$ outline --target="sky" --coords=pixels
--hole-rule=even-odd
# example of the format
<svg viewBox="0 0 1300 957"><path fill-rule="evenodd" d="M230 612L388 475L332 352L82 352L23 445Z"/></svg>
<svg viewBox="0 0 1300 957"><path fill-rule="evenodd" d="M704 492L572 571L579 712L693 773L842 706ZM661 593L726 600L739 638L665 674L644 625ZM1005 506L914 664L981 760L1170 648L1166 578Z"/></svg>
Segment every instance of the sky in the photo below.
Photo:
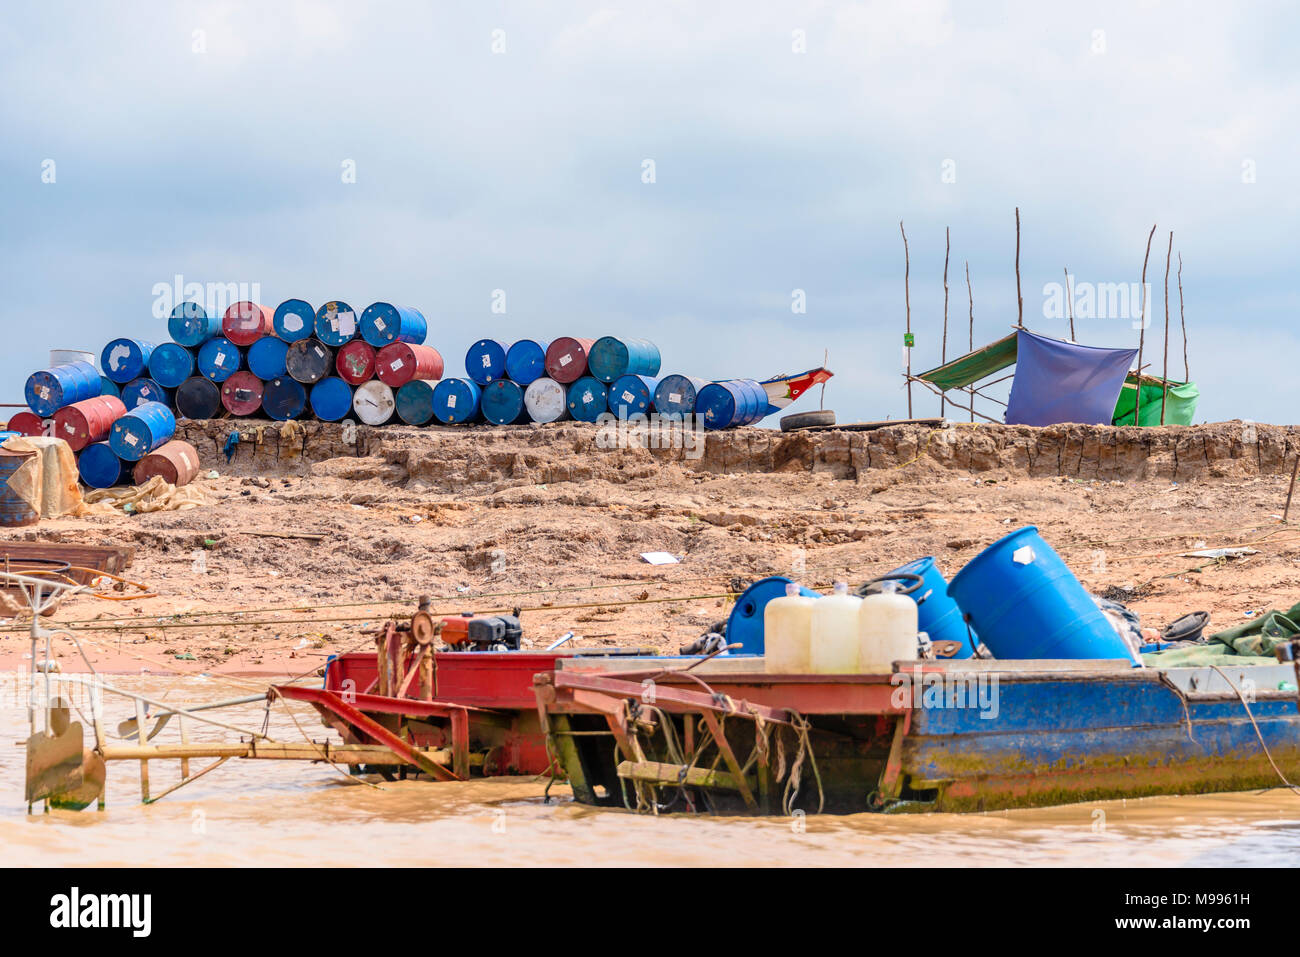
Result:
<svg viewBox="0 0 1300 957"><path fill-rule="evenodd" d="M7 345L0 353L0 401L21 402L23 381L58 347L98 351L117 335L165 341L159 289L181 283L257 285L263 303L389 300L421 309L450 375L462 374L465 349L478 338L643 335L659 344L666 373L761 378L827 364L835 373L824 399L843 422L905 417L903 221L909 245L913 372L941 362L945 229L950 230L948 358L966 351L971 332L965 269L969 263L976 346L1004 336L1017 321L1015 208L1019 207L1024 325L1050 336L1070 334L1052 304L1067 267L1079 291L1138 283L1152 225L1145 360L1163 369L1165 254L1181 255L1188 366L1203 395L1196 421L1290 422L1298 301L1295 278L1300 195L1293 172L1300 149L1300 73L1292 49L1298 16L1281 3L1121 3L580 3L218 2L43 3L0 11L0 264ZM1077 340L1091 345L1137 347L1137 306L1075 319ZM1169 376L1184 374L1176 277L1171 277ZM938 415L939 399L915 388L914 414ZM817 408L815 393L790 411Z"/></svg>

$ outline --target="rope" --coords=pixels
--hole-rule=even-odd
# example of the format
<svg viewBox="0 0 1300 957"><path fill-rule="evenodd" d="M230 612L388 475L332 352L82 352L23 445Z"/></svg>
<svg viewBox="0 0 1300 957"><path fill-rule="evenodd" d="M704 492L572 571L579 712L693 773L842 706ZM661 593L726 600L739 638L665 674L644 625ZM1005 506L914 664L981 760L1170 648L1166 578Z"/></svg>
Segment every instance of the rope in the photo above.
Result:
<svg viewBox="0 0 1300 957"><path fill-rule="evenodd" d="M307 734L300 724L285 699L271 687L268 691L268 704L267 715L269 721L269 704L272 697L278 699L302 736L333 769L345 777L357 782L378 790L384 790L381 786L362 779L339 767Z"/></svg>
<svg viewBox="0 0 1300 957"><path fill-rule="evenodd" d="M783 810L786 816L792 816L794 812L793 805L798 796L801 787L802 765L807 757L816 781L818 790L818 814L824 811L824 793L819 771L809 737L810 724L808 720L796 712L790 710L790 724L795 731L798 744L798 750L790 772L783 798Z"/></svg>
<svg viewBox="0 0 1300 957"><path fill-rule="evenodd" d="M1265 742L1260 729L1245 697L1241 691L1223 671L1216 665L1210 665L1213 669L1221 675L1237 695L1250 720L1265 756L1284 786L1300 796L1300 788L1290 782L1283 773L1274 760Z"/></svg>

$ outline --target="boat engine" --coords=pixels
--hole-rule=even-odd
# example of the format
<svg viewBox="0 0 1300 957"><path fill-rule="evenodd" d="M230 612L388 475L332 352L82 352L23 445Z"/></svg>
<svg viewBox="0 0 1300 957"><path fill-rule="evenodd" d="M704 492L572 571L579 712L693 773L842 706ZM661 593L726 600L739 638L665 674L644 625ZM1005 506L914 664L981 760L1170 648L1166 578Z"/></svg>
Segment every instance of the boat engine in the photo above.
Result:
<svg viewBox="0 0 1300 957"><path fill-rule="evenodd" d="M443 618L440 638L455 651L518 651L521 645L522 627L518 615L478 616L466 614L460 616Z"/></svg>

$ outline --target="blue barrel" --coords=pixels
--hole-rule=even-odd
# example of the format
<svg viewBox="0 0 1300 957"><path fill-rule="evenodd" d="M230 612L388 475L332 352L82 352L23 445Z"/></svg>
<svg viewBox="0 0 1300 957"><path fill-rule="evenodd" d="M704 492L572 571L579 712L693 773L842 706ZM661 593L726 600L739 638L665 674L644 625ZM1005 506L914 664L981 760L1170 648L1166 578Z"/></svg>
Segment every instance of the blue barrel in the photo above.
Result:
<svg viewBox="0 0 1300 957"><path fill-rule="evenodd" d="M702 416L704 428L716 430L752 424L764 417L768 403L766 393L756 380L739 379L710 383L698 391L696 402L696 414Z"/></svg>
<svg viewBox="0 0 1300 957"><path fill-rule="evenodd" d="M439 381L433 389L432 398L432 413L443 424L456 424L475 421L480 414L482 391L477 384L468 379L450 378ZM401 400L399 391L399 415L401 410Z"/></svg>
<svg viewBox="0 0 1300 957"><path fill-rule="evenodd" d="M100 395L111 396L116 396L120 397L120 386L105 376L100 376L101 388Z"/></svg>
<svg viewBox="0 0 1300 957"><path fill-rule="evenodd" d="M310 403L312 410L319 419L332 422L342 420L352 408L353 390L344 380L338 377L328 377L321 380L312 387L310 394Z"/></svg>
<svg viewBox="0 0 1300 957"><path fill-rule="evenodd" d="M295 419L302 415L307 405L307 393L305 387L287 374L276 378L265 383L262 401L262 408L270 418L280 421Z"/></svg>
<svg viewBox="0 0 1300 957"><path fill-rule="evenodd" d="M350 305L342 301L330 301L321 306L315 316L315 329L316 337L327 345L337 348L358 337L358 317Z"/></svg>
<svg viewBox="0 0 1300 957"><path fill-rule="evenodd" d="M195 361L193 351L176 342L169 342L158 345L151 354L148 365L149 377L165 388L176 388L187 379L194 375Z"/></svg>
<svg viewBox="0 0 1300 957"><path fill-rule="evenodd" d="M772 576L755 581L739 596L728 619L726 637L728 643L740 642L742 648L732 653L762 655L765 651L765 635L764 614L767 603L778 597L785 597L787 585L792 583L791 579L780 576ZM800 593L803 597L821 598L819 593L801 586Z"/></svg>
<svg viewBox="0 0 1300 957"><path fill-rule="evenodd" d="M605 384L592 376L583 376L572 383L568 388L567 396L569 413L574 420L594 423L600 415L608 411L608 396Z"/></svg>
<svg viewBox="0 0 1300 957"><path fill-rule="evenodd" d="M505 374L513 381L525 386L545 375L545 354L549 343L545 341L526 339L515 342L506 353L505 364Z"/></svg>
<svg viewBox="0 0 1300 957"><path fill-rule="evenodd" d="M101 366L108 377L119 384L124 384L145 374L155 344L148 341L128 338L119 338L111 341L104 347L101 356Z"/></svg>
<svg viewBox="0 0 1300 957"><path fill-rule="evenodd" d="M670 374L660 379L654 394L654 403L656 411L663 416L681 416L694 413L698 392L709 384L707 380L678 374Z"/></svg>
<svg viewBox="0 0 1300 957"><path fill-rule="evenodd" d="M377 350L398 341L413 344L423 344L427 336L427 322L421 312L413 307L407 306L398 307L386 302L375 302L366 308L361 315L361 334L365 341Z"/></svg>
<svg viewBox="0 0 1300 957"><path fill-rule="evenodd" d="M658 347L647 339L605 336L595 342L588 354L588 370L591 375L607 384L622 376L630 374L636 375L657 376L661 367L661 359Z"/></svg>
<svg viewBox="0 0 1300 957"><path fill-rule="evenodd" d="M971 657L979 640L976 635L972 644L973 626L969 631L956 602L948 594L948 583L939 569L933 557L924 557L905 564L888 574L904 573L922 576L923 585L909 596L918 603L918 629L927 633L931 641L954 641L961 645L960 651L952 657L962 659Z"/></svg>
<svg viewBox="0 0 1300 957"><path fill-rule="evenodd" d="M481 389L480 408L485 419L493 424L502 425L521 423L528 420L527 412L524 404L524 389L516 383L507 379L498 379Z"/></svg>
<svg viewBox="0 0 1300 957"><path fill-rule="evenodd" d="M411 380L396 390L394 396L396 414L403 423L414 426L422 426L427 424L434 418L434 391L435 381L427 380Z"/></svg>
<svg viewBox="0 0 1300 957"><path fill-rule="evenodd" d="M167 406L158 402L150 402L133 409L113 423L109 439L112 451L121 459L132 462L138 461L146 455L172 439L176 428L175 416Z"/></svg>
<svg viewBox="0 0 1300 957"><path fill-rule="evenodd" d="M1039 536L1035 526L1024 527L1002 538L971 560L950 582L947 593L954 599L982 641L997 659L1127 659L1138 664L1128 647L1056 552Z"/></svg>
<svg viewBox="0 0 1300 957"><path fill-rule="evenodd" d="M88 444L80 453L77 460L80 477L84 484L93 489L109 488L123 483L126 470L122 461L112 449L109 441Z"/></svg>
<svg viewBox="0 0 1300 957"><path fill-rule="evenodd" d="M239 347L225 337L217 337L208 341L200 348L197 358L197 366L200 374L214 382L222 383L242 367L243 355Z"/></svg>
<svg viewBox="0 0 1300 957"><path fill-rule="evenodd" d="M284 375L286 371L286 357L289 346L288 342L272 336L266 336L257 340L248 348L246 357L249 370L258 378L265 381Z"/></svg>
<svg viewBox="0 0 1300 957"><path fill-rule="evenodd" d="M276 336L288 344L309 337L314 334L316 311L306 301L298 299L288 299L278 305L273 315L273 326Z"/></svg>
<svg viewBox="0 0 1300 957"><path fill-rule="evenodd" d="M622 420L634 414L647 414L653 409L654 393L659 380L643 375L628 374L619 377L609 386L608 397L609 410Z"/></svg>
<svg viewBox="0 0 1300 957"><path fill-rule="evenodd" d="M0 527L15 527L36 524L39 520L39 515L26 501L11 490L8 483L14 474L29 460L34 457L35 453L21 453L0 451Z"/></svg>
<svg viewBox="0 0 1300 957"><path fill-rule="evenodd" d="M220 314L208 315L203 306L193 302L182 302L173 309L168 320L168 332L175 343L192 348L200 346L205 342L220 335L222 319Z"/></svg>
<svg viewBox="0 0 1300 957"><path fill-rule="evenodd" d="M154 379L142 377L132 381L121 387L120 398L128 411L146 403L153 402L161 403L170 407L171 403L171 392Z"/></svg>
<svg viewBox="0 0 1300 957"><path fill-rule="evenodd" d="M25 433L14 431L0 431L0 445L1 445L10 438L23 437Z"/></svg>
<svg viewBox="0 0 1300 957"><path fill-rule="evenodd" d="M38 371L29 376L25 386L24 397L31 411L42 418L47 418L63 407L101 394L102 386L100 376L90 362L74 362Z"/></svg>
<svg viewBox="0 0 1300 957"><path fill-rule="evenodd" d="M483 339L474 343L466 353L465 367L468 377L479 385L484 386L500 378L505 374L506 364L506 349L499 341L488 339Z"/></svg>

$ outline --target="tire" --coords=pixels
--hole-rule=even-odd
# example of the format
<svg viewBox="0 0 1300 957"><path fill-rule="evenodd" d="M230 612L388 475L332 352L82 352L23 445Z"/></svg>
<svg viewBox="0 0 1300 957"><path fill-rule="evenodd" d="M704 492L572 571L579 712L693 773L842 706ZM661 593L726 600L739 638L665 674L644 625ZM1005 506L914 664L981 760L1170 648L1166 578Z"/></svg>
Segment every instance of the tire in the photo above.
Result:
<svg viewBox="0 0 1300 957"><path fill-rule="evenodd" d="M820 410L793 414L783 416L780 420L780 427L782 432L787 432L814 426L831 426L836 424L836 416L832 410Z"/></svg>

